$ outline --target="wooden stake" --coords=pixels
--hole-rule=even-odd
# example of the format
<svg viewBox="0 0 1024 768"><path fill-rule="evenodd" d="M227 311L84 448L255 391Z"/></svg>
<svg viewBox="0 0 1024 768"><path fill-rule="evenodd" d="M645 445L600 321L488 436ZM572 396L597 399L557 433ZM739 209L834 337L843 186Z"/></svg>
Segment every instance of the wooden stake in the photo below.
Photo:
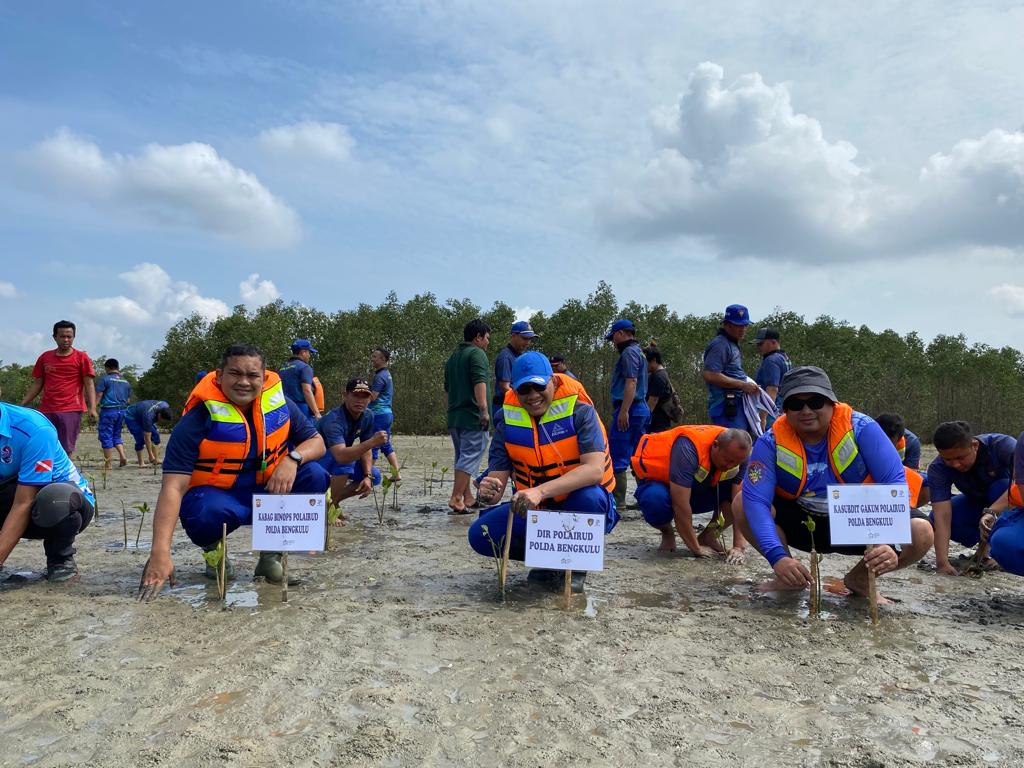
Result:
<svg viewBox="0 0 1024 768"><path fill-rule="evenodd" d="M499 588L502 594L504 594L510 553L510 548L514 514L511 502L509 506L507 522L504 541L502 559L502 564L499 582Z"/></svg>
<svg viewBox="0 0 1024 768"><path fill-rule="evenodd" d="M572 589L571 591L572 572L571 568L564 571L564 590L563 594L566 602L566 608L568 609L571 603Z"/></svg>
<svg viewBox="0 0 1024 768"><path fill-rule="evenodd" d="M223 522L222 527L221 554L221 560L218 567L220 594L221 601L226 601L226 573L227 551L227 524Z"/></svg>
<svg viewBox="0 0 1024 768"><path fill-rule="evenodd" d="M283 576L282 585L282 602L288 602L288 552L283 552L282 557Z"/></svg>
<svg viewBox="0 0 1024 768"><path fill-rule="evenodd" d="M818 570L819 564L816 550L812 548L810 553L811 557L810 569L812 584L810 588L810 614L817 615L820 609L818 587L819 582L818 577Z"/></svg>
<svg viewBox="0 0 1024 768"><path fill-rule="evenodd" d="M869 567L868 569L868 598L870 602L870 610L871 622L874 626L878 624L878 607L876 577ZM871 551L874 545L868 545L866 548L866 553Z"/></svg>

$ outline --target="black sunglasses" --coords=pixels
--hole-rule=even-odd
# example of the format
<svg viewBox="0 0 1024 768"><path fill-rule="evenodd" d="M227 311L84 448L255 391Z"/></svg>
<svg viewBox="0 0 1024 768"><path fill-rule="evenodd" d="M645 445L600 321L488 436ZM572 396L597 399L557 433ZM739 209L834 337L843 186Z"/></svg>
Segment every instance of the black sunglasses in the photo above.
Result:
<svg viewBox="0 0 1024 768"><path fill-rule="evenodd" d="M808 398L802 398L795 396L786 399L783 404L784 411L798 412L806 406L815 411L821 410L825 405L832 402L827 396L820 394L815 394Z"/></svg>
<svg viewBox="0 0 1024 768"><path fill-rule="evenodd" d="M546 389L546 385L542 385L534 383L524 383L516 389L517 394L524 396L532 392L542 392Z"/></svg>

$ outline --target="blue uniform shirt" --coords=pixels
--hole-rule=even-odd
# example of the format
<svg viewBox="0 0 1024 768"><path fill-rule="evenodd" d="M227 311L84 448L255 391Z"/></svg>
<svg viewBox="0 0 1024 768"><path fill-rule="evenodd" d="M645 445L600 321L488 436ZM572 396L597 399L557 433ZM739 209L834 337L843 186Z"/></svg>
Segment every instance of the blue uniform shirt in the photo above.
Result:
<svg viewBox="0 0 1024 768"><path fill-rule="evenodd" d="M776 447L774 431L770 430L756 440L742 487L744 512L761 550L772 566L787 554L778 536L771 511L776 489ZM895 447L874 420L858 411L852 416L854 440L874 482L880 484L906 484L906 475ZM816 498L826 502L826 487L831 484L840 484L829 463L827 437L814 446L805 445L807 478L801 499Z"/></svg>
<svg viewBox="0 0 1024 768"><path fill-rule="evenodd" d="M56 430L49 420L36 410L3 403L0 407L0 482L16 478L19 485L44 486L59 482L67 482L76 485L91 504L95 506L95 498L87 483L58 441Z"/></svg>
<svg viewBox="0 0 1024 768"><path fill-rule="evenodd" d="M1013 437L1000 433L976 435L979 445L975 466L966 472L959 472L946 465L939 455L932 461L927 470L929 489L932 503L948 501L952 498L951 487L955 486L960 492L985 505L988 500L988 489L996 481L1010 478L1012 474L1016 441Z"/></svg>
<svg viewBox="0 0 1024 768"><path fill-rule="evenodd" d="M903 461L903 466L913 469L918 470L920 465L921 449L921 442L918 436L908 429L905 429L905 445Z"/></svg>
<svg viewBox="0 0 1024 768"><path fill-rule="evenodd" d="M731 378L743 381L747 380L747 376L742 367L742 361L740 349L736 342L725 333L724 329L720 329L718 333L706 346L704 352L704 370L721 373ZM709 416L714 417L721 416L725 397L725 390L712 384L707 384L708 392L708 406Z"/></svg>
<svg viewBox="0 0 1024 768"><path fill-rule="evenodd" d="M315 395L315 385L313 381L313 368L299 358L291 358L279 371L285 396L298 404L305 404L305 398L301 385L305 383L311 385Z"/></svg>
<svg viewBox="0 0 1024 768"><path fill-rule="evenodd" d="M597 414L592 405L577 402L573 415L573 421L576 433L580 455L606 450L606 445ZM512 465L507 453L505 446L503 410L499 410L493 423L494 431L489 450L488 471L512 471Z"/></svg>
<svg viewBox="0 0 1024 768"><path fill-rule="evenodd" d="M644 401L647 397L647 387L648 379L647 362L638 342L632 340L621 351L613 372L611 386L611 396L613 401L622 400L627 379L636 378L635 401ZM627 409L631 404L626 404Z"/></svg>
<svg viewBox="0 0 1024 768"><path fill-rule="evenodd" d="M115 409L122 410L126 408L130 399L132 391L130 383L119 374L105 374L96 381L95 387L99 400L99 409Z"/></svg>
<svg viewBox="0 0 1024 768"><path fill-rule="evenodd" d="M369 440L374 435L373 422L373 414L367 409L358 420L354 419L343 404L324 415L318 426L318 430L323 437L329 454L330 448L336 445L343 445L350 448L355 443L357 438L361 441Z"/></svg>
<svg viewBox="0 0 1024 768"><path fill-rule="evenodd" d="M782 378L791 368L792 366L787 354L781 350L775 350L763 357L755 377L755 381L760 387L765 388L769 386L780 387ZM780 412L782 404L781 397L778 392L774 403Z"/></svg>
<svg viewBox="0 0 1024 768"><path fill-rule="evenodd" d="M373 413L391 413L394 389L392 377L388 368L384 367L377 371L374 375L371 385L371 390L380 394L370 403L369 408Z"/></svg>
<svg viewBox="0 0 1024 768"><path fill-rule="evenodd" d="M183 415L171 432L162 466L164 474L192 474L199 452L199 446L209 431L210 415L206 407L196 406ZM290 422L288 444L295 446L315 436L318 432L294 402L287 401ZM252 440L246 471L239 475L231 491L249 492L256 487L257 451L257 440ZM255 432L252 408L245 414L251 434Z"/></svg>
<svg viewBox="0 0 1024 768"><path fill-rule="evenodd" d="M499 405L503 403L504 399L504 392L499 391L499 382L504 381L511 384L512 376L512 365L514 361L519 355L510 345L507 345L499 351L496 357L494 366L495 380L495 386L492 401L493 405Z"/></svg>
<svg viewBox="0 0 1024 768"><path fill-rule="evenodd" d="M143 432L152 431L155 423L155 418L156 412L162 409L169 409L169 405L166 401L152 400L145 400L136 402L127 408L125 414L125 418L133 421L139 425Z"/></svg>

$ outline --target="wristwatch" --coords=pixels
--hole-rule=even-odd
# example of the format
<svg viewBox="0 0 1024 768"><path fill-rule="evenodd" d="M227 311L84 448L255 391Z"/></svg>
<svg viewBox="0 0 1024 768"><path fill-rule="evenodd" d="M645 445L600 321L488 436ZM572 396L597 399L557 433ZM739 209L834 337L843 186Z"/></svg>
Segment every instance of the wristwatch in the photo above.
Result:
<svg viewBox="0 0 1024 768"><path fill-rule="evenodd" d="M296 450L293 450L288 453L288 457L295 461L297 465L301 466L303 462L303 457L301 453Z"/></svg>

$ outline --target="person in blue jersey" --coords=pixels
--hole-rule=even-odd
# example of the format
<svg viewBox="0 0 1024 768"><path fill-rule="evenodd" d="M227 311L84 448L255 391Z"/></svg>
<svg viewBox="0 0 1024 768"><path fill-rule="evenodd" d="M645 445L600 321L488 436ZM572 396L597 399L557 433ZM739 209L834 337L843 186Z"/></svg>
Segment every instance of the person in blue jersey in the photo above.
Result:
<svg viewBox="0 0 1024 768"><path fill-rule="evenodd" d="M905 472L895 448L875 421L838 400L826 372L815 366L802 366L787 372L780 385L784 414L756 441L739 496L733 502L734 520L746 537L771 565L776 577L761 588L765 590L802 590L811 584L810 570L790 553L792 548L810 552L813 538L804 521L811 519L815 524L813 547L819 552L857 556L858 561L842 580L850 592L864 597L868 592L868 569L878 576L916 563L932 546L933 532L924 514L911 510L911 545L879 544L866 553L863 547L832 547L827 504L827 485L857 483L906 484Z"/></svg>
<svg viewBox="0 0 1024 768"><path fill-rule="evenodd" d="M104 364L105 373L94 383L98 400L99 416L97 428L98 436L104 456L104 467L109 470L112 466L113 454L116 449L119 459L119 465L123 467L128 463L122 438L125 411L131 398L132 391L131 384L121 375L119 361L109 357Z"/></svg>
<svg viewBox="0 0 1024 768"><path fill-rule="evenodd" d="M933 436L933 443L939 455L928 466L927 477L932 506L932 519L935 531L936 571L949 575L958 575L959 571L949 560L950 541L954 541L966 547L973 547L980 542L979 526L982 516L990 509L1001 511L1008 507L1007 495L1011 482L1017 441L1011 436L997 433L974 435L971 425L963 421L940 423ZM954 486L961 492L955 496L951 493Z"/></svg>
<svg viewBox="0 0 1024 768"><path fill-rule="evenodd" d="M390 465L393 480L400 481L400 469L396 453L391 442L391 435L394 419L393 407L394 403L394 383L388 367L391 355L390 351L382 347L377 347L371 351L371 361L374 371L370 387L371 391L369 408L373 418L373 430L377 432L384 431L388 437L381 447L373 449L372 458L375 462L381 450Z"/></svg>
<svg viewBox="0 0 1024 768"><path fill-rule="evenodd" d="M1006 508L988 509L981 518L979 528L980 540L988 544L990 558L1006 572L1024 577L1024 432L1018 436L1014 452L1014 465L1012 482L1008 491Z"/></svg>
<svg viewBox="0 0 1024 768"><path fill-rule="evenodd" d="M191 541L208 553L218 552L224 524L230 532L252 523L253 494L324 494L330 478L318 461L324 453L324 441L296 404L284 395L279 375L266 369L264 353L252 344L235 344L224 350L219 368L205 377L191 392L182 415L171 433L163 463L163 479L154 514L151 554L145 566L139 588L140 599L156 598L166 580L174 584L174 565L170 554L172 537L178 518ZM254 575L276 584L283 581L281 552L261 552ZM217 571L211 560L207 558L206 578L217 578ZM234 576L230 560L224 565L228 579Z"/></svg>
<svg viewBox="0 0 1024 768"><path fill-rule="evenodd" d="M91 522L95 509L95 498L88 485L59 442L56 429L46 417L32 409L0 402L0 580L4 579L4 565L21 539L42 540L47 564L47 579L57 582L74 578L77 574L75 539Z"/></svg>
<svg viewBox="0 0 1024 768"><path fill-rule="evenodd" d="M641 438L647 431L651 418L651 411L647 404L648 388L648 368L646 358L636 338L635 326L631 320L623 318L614 321L604 339L613 343L619 355L614 368L611 381L611 393L613 412L608 436L610 453L616 480L614 492L616 503L620 508L624 507L631 458Z"/></svg>
<svg viewBox="0 0 1024 768"><path fill-rule="evenodd" d="M775 402L776 407L781 414L781 400L779 396L779 389L782 378L792 367L789 357L781 348L779 331L769 327L759 328L755 335L754 343L758 352L762 359L755 377L755 381ZM762 431L771 426L775 418L761 411Z"/></svg>
<svg viewBox="0 0 1024 768"><path fill-rule="evenodd" d="M578 377L569 370L565 356L561 353L557 353L550 355L549 359L553 372L557 374L563 374L578 380Z"/></svg>
<svg viewBox="0 0 1024 768"><path fill-rule="evenodd" d="M758 388L756 383L747 381L747 375L742 366L742 359L739 344L743 339L751 322L748 309L744 305L734 304L726 308L720 328L704 350L702 375L708 389L708 413L710 421L715 425L752 431L745 417L742 398L744 394L757 394Z"/></svg>
<svg viewBox="0 0 1024 768"><path fill-rule="evenodd" d="M380 485L382 478L381 473L373 464L372 451L387 443L387 432L374 429L374 416L368 409L372 391L366 379L355 377L346 383L342 404L325 415L318 426L327 450L320 463L330 474L331 501L336 504L343 500L357 495L362 499L371 493L373 486Z"/></svg>
<svg viewBox="0 0 1024 768"><path fill-rule="evenodd" d="M278 372L281 379L285 395L299 406L299 410L306 416L313 419L315 424L321 417L321 412L317 404L313 369L310 364L311 357L318 352L307 339L295 339L291 347L291 357Z"/></svg>
<svg viewBox="0 0 1024 768"><path fill-rule="evenodd" d="M156 446L160 444L159 421L170 422L173 418L172 410L166 401L156 400L143 400L130 405L125 412L125 425L134 440L134 447L139 467L160 463Z"/></svg>

